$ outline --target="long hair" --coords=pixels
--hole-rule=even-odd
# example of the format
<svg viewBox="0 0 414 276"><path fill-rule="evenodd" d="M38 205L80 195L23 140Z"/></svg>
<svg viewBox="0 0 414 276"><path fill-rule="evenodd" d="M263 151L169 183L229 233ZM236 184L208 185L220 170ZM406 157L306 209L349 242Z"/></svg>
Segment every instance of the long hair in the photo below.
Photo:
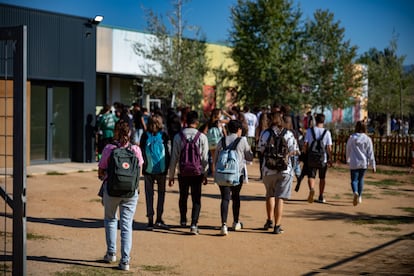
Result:
<svg viewBox="0 0 414 276"><path fill-rule="evenodd" d="M114 140L118 141L121 145L126 145L130 140L130 128L128 122L125 122L124 120L120 120L116 123L114 133Z"/></svg>
<svg viewBox="0 0 414 276"><path fill-rule="evenodd" d="M156 133L160 130L162 130L164 126L163 125L163 117L158 114L154 114L148 118L147 130L151 133L155 134Z"/></svg>

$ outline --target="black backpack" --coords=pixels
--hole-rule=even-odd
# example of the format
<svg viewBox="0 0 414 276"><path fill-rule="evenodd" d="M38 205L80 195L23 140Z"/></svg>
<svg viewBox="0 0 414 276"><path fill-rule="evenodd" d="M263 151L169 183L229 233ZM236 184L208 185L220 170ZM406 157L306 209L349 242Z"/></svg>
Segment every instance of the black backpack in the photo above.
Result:
<svg viewBox="0 0 414 276"><path fill-rule="evenodd" d="M287 131L286 129L283 129L281 133L278 136L270 127L267 131L269 132L269 137L268 137L264 152L264 164L267 168L272 170L283 171L287 169L289 160L288 159L288 154L289 152L287 143L284 137Z"/></svg>
<svg viewBox="0 0 414 276"><path fill-rule="evenodd" d="M320 138L316 139L314 128L312 126L311 131L313 139L313 140L309 147L308 148L307 152L308 158L308 167L313 168L323 168L325 165L325 161L326 147L323 142L323 139L327 131L326 128L323 132Z"/></svg>
<svg viewBox="0 0 414 276"><path fill-rule="evenodd" d="M107 191L110 196L128 198L132 197L135 193L135 191L138 187L138 183L140 171L137 157L131 148L131 143L127 148L122 147L118 147L113 150L110 157L108 166L107 171L108 175L107 184Z"/></svg>

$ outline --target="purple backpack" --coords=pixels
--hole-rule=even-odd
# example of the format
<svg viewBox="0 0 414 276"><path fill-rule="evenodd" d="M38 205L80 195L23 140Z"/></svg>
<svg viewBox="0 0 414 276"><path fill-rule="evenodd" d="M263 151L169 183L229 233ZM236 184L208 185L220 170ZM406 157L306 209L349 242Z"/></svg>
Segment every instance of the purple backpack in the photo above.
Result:
<svg viewBox="0 0 414 276"><path fill-rule="evenodd" d="M183 176L194 176L201 175L202 173L201 155L199 145L198 147L198 142L201 132L197 132L193 139L187 139L181 130L179 134L181 138L183 145L181 151L179 163L180 163L180 174Z"/></svg>

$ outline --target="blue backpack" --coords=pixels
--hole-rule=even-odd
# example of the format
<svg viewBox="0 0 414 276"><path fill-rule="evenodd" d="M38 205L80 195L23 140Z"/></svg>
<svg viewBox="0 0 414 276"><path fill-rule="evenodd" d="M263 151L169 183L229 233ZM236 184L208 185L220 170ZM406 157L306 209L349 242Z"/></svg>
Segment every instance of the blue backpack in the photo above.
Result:
<svg viewBox="0 0 414 276"><path fill-rule="evenodd" d="M230 144L231 145L226 146L224 136L221 141L222 143L222 149L219 153L216 164L216 170L214 176L214 180L218 185L223 186L236 186L240 184L240 171L239 160L237 155L236 148L241 138L239 137Z"/></svg>
<svg viewBox="0 0 414 276"><path fill-rule="evenodd" d="M146 132L148 137L145 145L146 167L145 171L150 174L160 174L165 172L166 168L166 153L163 139L161 130L154 135L150 132Z"/></svg>
<svg viewBox="0 0 414 276"><path fill-rule="evenodd" d="M209 127L207 134L206 133L208 140L209 148L215 148L219 142L223 135L221 131L218 127L211 127L210 129Z"/></svg>

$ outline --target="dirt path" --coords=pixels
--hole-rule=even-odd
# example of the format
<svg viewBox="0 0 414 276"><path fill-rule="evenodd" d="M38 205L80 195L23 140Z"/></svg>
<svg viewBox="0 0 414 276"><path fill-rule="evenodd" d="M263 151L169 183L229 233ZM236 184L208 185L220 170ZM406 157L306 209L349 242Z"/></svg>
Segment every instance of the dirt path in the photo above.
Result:
<svg viewBox="0 0 414 276"><path fill-rule="evenodd" d="M178 196L178 185L167 190L164 221L173 227L168 231L162 230L146 231L145 198L141 180L141 193L135 218L131 266L130 275L311 275L315 273L328 274L377 274L382 273L414 275L414 174L408 175L406 169L386 168L388 173L384 175L384 168L377 174L368 173L362 205L353 207L347 167L340 166L328 172L326 194L327 204L307 203L308 188L305 182L298 193L292 191L292 199L286 203L282 222L285 233L276 236L261 229L265 221L264 188L262 183L258 181L258 167L255 163L249 166L249 183L244 184L242 195L241 219L245 228L239 232L231 231L227 237L219 236L220 217L219 212L220 207L219 190L212 182L203 188L202 208L200 220L200 236L188 235L189 229L179 227ZM96 177L96 171L63 175L41 175L28 178L27 191L27 267L28 275L109 275L128 274L112 269L116 266L100 262L105 252L105 241L103 223L103 208L96 194L100 184ZM7 219L7 247L11 246L11 220ZM2 232L5 226L3 218L0 223Z"/></svg>

